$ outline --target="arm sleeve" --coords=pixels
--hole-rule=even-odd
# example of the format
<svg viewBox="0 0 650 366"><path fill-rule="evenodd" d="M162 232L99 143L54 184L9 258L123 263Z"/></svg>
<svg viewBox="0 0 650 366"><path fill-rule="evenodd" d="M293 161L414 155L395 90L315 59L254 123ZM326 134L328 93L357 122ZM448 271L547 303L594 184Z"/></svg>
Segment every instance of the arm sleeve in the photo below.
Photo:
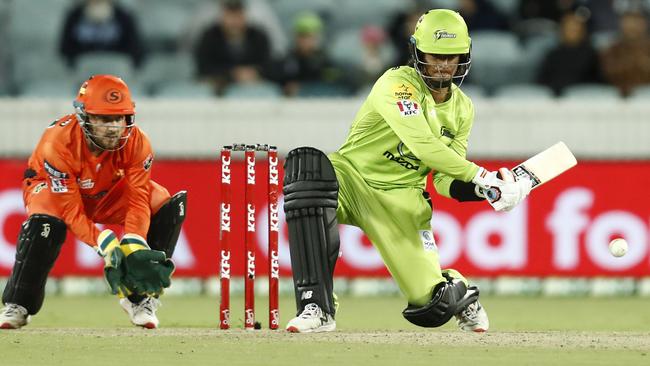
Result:
<svg viewBox="0 0 650 366"><path fill-rule="evenodd" d="M151 166L153 162L153 152L148 139L143 133L140 133L139 138L135 139L131 157L127 164L125 171L126 187L126 197L128 204L124 225L125 233L134 233L146 238L149 227L151 214L150 203L150 191Z"/></svg>
<svg viewBox="0 0 650 366"><path fill-rule="evenodd" d="M61 207L62 218L68 227L75 235L80 240L91 246L97 246L96 240L99 234L99 231L95 224L86 216L77 181L77 177L73 174L72 163L73 159L64 148L58 148L53 144L45 144L42 149L42 156L44 160L45 171L48 177L48 184L54 201L53 204Z"/></svg>
<svg viewBox="0 0 650 366"><path fill-rule="evenodd" d="M417 105L419 112L408 116L403 116L397 103L401 101L391 94L390 84L402 81L388 77L382 77L372 91L370 97L375 109L382 117L400 139L418 159L431 169L441 172L451 177L467 182L473 178L478 170L478 166L467 160L442 142L432 133L425 117L422 113L421 106ZM421 100L411 101L419 104Z"/></svg>

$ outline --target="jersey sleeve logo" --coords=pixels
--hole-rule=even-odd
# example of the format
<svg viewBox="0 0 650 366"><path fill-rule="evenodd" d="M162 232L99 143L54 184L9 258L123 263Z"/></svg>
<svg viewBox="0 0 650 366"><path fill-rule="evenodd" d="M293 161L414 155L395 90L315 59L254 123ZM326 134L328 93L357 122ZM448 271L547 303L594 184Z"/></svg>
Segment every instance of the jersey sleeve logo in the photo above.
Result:
<svg viewBox="0 0 650 366"><path fill-rule="evenodd" d="M401 100L396 102L401 115L405 117L410 117L418 115L420 112L420 108L419 104L411 100Z"/></svg>
<svg viewBox="0 0 650 366"><path fill-rule="evenodd" d="M414 88L410 85L406 83L399 83L394 85L392 91L393 95L396 99L403 100L407 100L413 97L414 93Z"/></svg>
<svg viewBox="0 0 650 366"><path fill-rule="evenodd" d="M68 174L61 171L57 169L52 165L45 160L43 165L45 170L52 178L61 179L66 179L68 178Z"/></svg>
<svg viewBox="0 0 650 366"><path fill-rule="evenodd" d="M153 155L151 154L149 154L145 160L144 159L143 166L144 170L147 171L151 168L153 161Z"/></svg>
<svg viewBox="0 0 650 366"><path fill-rule="evenodd" d="M51 184L50 187L52 192L55 193L63 193L68 192L68 188L64 179L54 178L55 177L50 177Z"/></svg>

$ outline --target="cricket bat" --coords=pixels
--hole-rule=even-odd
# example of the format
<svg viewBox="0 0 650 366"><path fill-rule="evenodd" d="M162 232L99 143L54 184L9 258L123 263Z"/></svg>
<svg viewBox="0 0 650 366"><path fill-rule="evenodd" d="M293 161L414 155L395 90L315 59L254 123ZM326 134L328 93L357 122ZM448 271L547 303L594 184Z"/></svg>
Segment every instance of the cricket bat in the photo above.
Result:
<svg viewBox="0 0 650 366"><path fill-rule="evenodd" d="M561 141L530 158L512 169L513 174L517 177L528 177L532 182L532 188L534 189L551 180L578 164L576 158L565 144Z"/></svg>

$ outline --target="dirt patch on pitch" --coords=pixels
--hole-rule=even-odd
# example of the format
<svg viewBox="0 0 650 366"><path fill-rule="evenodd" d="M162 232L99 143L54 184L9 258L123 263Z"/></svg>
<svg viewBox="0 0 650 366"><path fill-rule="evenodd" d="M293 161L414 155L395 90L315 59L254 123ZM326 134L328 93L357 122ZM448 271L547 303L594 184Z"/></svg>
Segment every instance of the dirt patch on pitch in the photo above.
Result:
<svg viewBox="0 0 650 366"><path fill-rule="evenodd" d="M133 328L112 328L102 329L80 328L26 328L16 332L26 335L30 333L58 336L120 337L177 337L218 339L225 343L245 341L262 343L277 342L300 342L304 343L321 342L367 344L381 344L461 347L459 346L521 348L521 347L565 349L609 349L650 350L650 333L644 332L492 332L482 334L464 333L453 331L424 331L420 332L402 331L376 331L368 332L338 331L330 333L306 334L292 334L282 331L259 330L255 331L206 329L194 328L166 328L154 330L148 330Z"/></svg>

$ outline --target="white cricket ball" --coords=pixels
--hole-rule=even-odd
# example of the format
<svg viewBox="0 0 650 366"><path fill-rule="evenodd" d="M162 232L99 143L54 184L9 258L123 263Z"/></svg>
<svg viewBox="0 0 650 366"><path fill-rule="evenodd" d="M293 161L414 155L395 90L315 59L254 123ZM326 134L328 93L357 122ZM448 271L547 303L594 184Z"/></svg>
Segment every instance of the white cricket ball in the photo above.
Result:
<svg viewBox="0 0 650 366"><path fill-rule="evenodd" d="M615 257L621 257L625 255L627 253L628 249L628 245L625 239L619 238L612 240L609 244L609 250L611 254Z"/></svg>

